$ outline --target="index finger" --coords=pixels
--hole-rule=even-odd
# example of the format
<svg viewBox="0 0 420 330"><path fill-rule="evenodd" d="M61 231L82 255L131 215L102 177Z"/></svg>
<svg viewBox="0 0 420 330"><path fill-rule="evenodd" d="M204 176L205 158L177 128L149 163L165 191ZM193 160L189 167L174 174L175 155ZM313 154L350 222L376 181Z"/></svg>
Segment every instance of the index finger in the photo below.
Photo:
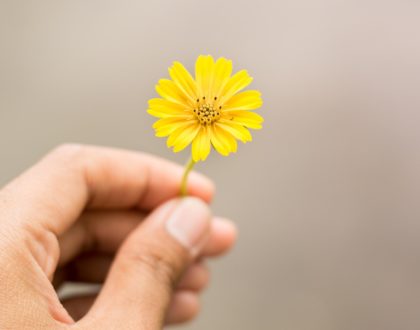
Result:
<svg viewBox="0 0 420 330"><path fill-rule="evenodd" d="M19 211L19 221L39 221L55 233L60 234L74 222L85 208L96 209L124 209L139 208L143 210L150 210L165 201L178 195L183 171L182 167L168 161L146 154L123 150L100 147L76 145L66 145L58 148L48 155L37 164L6 187L5 191L14 196L9 199ZM196 173L191 173L188 184L188 194L198 197L209 202L213 196L214 187L211 181L203 176Z"/></svg>

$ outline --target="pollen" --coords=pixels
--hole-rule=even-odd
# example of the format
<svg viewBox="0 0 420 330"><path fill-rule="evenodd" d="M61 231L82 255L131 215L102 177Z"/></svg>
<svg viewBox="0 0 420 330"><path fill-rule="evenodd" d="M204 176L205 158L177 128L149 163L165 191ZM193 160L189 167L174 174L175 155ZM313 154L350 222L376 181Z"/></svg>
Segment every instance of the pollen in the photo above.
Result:
<svg viewBox="0 0 420 330"><path fill-rule="evenodd" d="M196 117L202 125L209 125L216 121L220 118L220 109L215 108L213 104L208 103L204 103L204 104L197 105L197 106L193 111Z"/></svg>

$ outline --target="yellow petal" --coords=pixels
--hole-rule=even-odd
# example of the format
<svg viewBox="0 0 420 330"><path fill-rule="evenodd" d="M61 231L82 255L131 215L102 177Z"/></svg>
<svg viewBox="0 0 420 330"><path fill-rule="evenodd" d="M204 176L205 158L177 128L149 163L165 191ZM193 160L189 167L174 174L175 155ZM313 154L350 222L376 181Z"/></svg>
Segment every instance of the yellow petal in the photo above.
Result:
<svg viewBox="0 0 420 330"><path fill-rule="evenodd" d="M213 79L214 73L214 61L212 56L208 55L209 56L200 55L197 59L195 67L195 71L197 87L199 98L201 99L205 98L209 100L211 96L211 87Z"/></svg>
<svg viewBox="0 0 420 330"><path fill-rule="evenodd" d="M227 111L248 110L253 110L259 108L263 103L260 92L255 90L251 90L249 91L245 91L237 94L231 97L229 101L223 105L223 111Z"/></svg>
<svg viewBox="0 0 420 330"><path fill-rule="evenodd" d="M211 133L211 142L216 151L223 155L224 156L228 156L230 152L230 148L229 143L228 144L224 138L223 140L223 134L218 133L221 129L221 128L215 125L214 125L209 128Z"/></svg>
<svg viewBox="0 0 420 330"><path fill-rule="evenodd" d="M158 118L163 118L172 117L172 115L164 112L160 112L152 109L148 109L147 112L151 115Z"/></svg>
<svg viewBox="0 0 420 330"><path fill-rule="evenodd" d="M164 137L168 136L179 127L177 126L172 125L164 127L155 130L155 136L160 137Z"/></svg>
<svg viewBox="0 0 420 330"><path fill-rule="evenodd" d="M192 156L194 161L196 162L201 160L204 161L207 157L210 152L210 135L208 131L208 127L206 126L201 126L200 130L193 141L192 146Z"/></svg>
<svg viewBox="0 0 420 330"><path fill-rule="evenodd" d="M148 101L149 106L148 113L156 117L160 118L173 117L177 117L179 116L187 118L192 118L193 114L189 108L187 108L183 105L159 98L155 98Z"/></svg>
<svg viewBox="0 0 420 330"><path fill-rule="evenodd" d="M167 136L173 132L178 128L183 129L188 126L192 124L196 123L196 120L185 120L182 118L176 117L173 117L169 118L164 118L157 121L153 124L153 128L154 128L156 132L156 136L161 137Z"/></svg>
<svg viewBox="0 0 420 330"><path fill-rule="evenodd" d="M163 98L169 101L180 104L181 105L187 106L191 105L189 100L185 95L173 81L166 79L161 79L156 86L156 90L159 95Z"/></svg>
<svg viewBox="0 0 420 330"><path fill-rule="evenodd" d="M249 111L235 111L237 112L233 112L229 113L229 117L231 114L232 118L231 120L238 124L251 128L256 129L261 129L263 125L261 125L264 120L261 116L253 112Z"/></svg>
<svg viewBox="0 0 420 330"><path fill-rule="evenodd" d="M252 141L252 136L248 129L239 124L237 124L234 122L221 119L215 125L229 133L234 137L244 143L251 141Z"/></svg>
<svg viewBox="0 0 420 330"><path fill-rule="evenodd" d="M182 150L190 144L196 136L198 132L200 129L200 125L196 122L193 124L188 125L190 126L185 127L181 127L175 130L169 137L167 141L167 146L170 147L174 147L173 150L174 152L178 152Z"/></svg>
<svg viewBox="0 0 420 330"><path fill-rule="evenodd" d="M173 66L169 69L169 73L172 79L178 87L189 100L193 103L195 103L198 97L197 92L197 87L196 83L189 72L187 70L182 64L178 62L174 62Z"/></svg>
<svg viewBox="0 0 420 330"><path fill-rule="evenodd" d="M229 145L229 151L235 153L237 150L237 142L235 138L228 132L224 130L220 130L218 133L225 142L226 143Z"/></svg>
<svg viewBox="0 0 420 330"><path fill-rule="evenodd" d="M225 86L228 81L229 81L232 71L232 61L222 57L216 61L214 68L214 79L212 89L214 93L212 96L217 96L220 100L220 94L222 90Z"/></svg>
<svg viewBox="0 0 420 330"><path fill-rule="evenodd" d="M224 88L223 89L221 95L221 100L220 100L222 104L226 103L231 97L246 87L252 82L253 78L249 76L247 71L245 70L241 70L231 77Z"/></svg>

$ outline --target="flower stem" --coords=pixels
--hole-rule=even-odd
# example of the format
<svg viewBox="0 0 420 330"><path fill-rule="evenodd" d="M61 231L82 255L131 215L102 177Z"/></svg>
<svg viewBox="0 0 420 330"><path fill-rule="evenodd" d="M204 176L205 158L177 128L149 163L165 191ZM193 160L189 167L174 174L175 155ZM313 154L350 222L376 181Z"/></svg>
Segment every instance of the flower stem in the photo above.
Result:
<svg viewBox="0 0 420 330"><path fill-rule="evenodd" d="M182 178L181 185L180 193L181 197L186 197L187 195L187 186L188 176L195 164L194 159L193 161L192 156L187 163L185 167L184 173Z"/></svg>

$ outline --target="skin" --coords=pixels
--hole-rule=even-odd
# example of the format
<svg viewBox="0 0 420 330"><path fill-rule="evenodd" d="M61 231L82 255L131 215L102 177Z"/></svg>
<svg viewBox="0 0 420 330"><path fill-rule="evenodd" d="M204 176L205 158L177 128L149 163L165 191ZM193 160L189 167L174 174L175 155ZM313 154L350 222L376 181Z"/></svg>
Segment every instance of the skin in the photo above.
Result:
<svg viewBox="0 0 420 330"><path fill-rule="evenodd" d="M183 167L149 155L121 150L79 145L65 145L54 150L38 163L0 190L0 329L160 329L166 324L182 323L193 319L199 311L199 297L209 280L209 271L205 264L205 258L218 256L229 250L235 241L236 231L234 225L226 219L211 216L206 205L211 201L214 191L212 182L197 173L191 173L188 184L188 199L200 212L192 210L203 224L199 246L192 250L169 234L164 223L183 201L178 198ZM67 280L103 284L98 294L72 297L61 302L56 291Z"/></svg>

